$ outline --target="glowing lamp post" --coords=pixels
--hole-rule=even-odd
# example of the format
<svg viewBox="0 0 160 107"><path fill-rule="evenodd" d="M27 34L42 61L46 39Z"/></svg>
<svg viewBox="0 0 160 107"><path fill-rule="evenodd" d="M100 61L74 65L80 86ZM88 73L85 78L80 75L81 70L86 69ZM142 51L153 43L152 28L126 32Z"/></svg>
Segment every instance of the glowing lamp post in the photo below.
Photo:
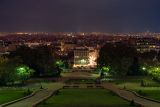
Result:
<svg viewBox="0 0 160 107"><path fill-rule="evenodd" d="M146 67L142 67L142 70L145 71L146 69Z"/></svg>

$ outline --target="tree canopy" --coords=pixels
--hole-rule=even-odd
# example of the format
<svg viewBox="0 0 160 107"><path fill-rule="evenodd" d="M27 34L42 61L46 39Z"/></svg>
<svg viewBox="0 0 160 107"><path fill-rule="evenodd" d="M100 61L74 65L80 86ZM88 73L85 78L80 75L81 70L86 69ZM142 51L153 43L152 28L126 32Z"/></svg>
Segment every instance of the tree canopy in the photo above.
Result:
<svg viewBox="0 0 160 107"><path fill-rule="evenodd" d="M19 57L22 61L23 64L28 65L28 66L36 71L34 74L36 76L48 75L52 75L54 71L54 61L55 61L53 56L53 52L52 48L51 48L47 46L39 46L34 48L30 48L25 46L21 46L23 47L19 47L16 51L12 52L10 56L13 57Z"/></svg>
<svg viewBox="0 0 160 107"><path fill-rule="evenodd" d="M136 56L136 52L135 48L127 46L127 45L120 43L115 43L113 44L107 43L100 49L98 61L98 65L99 67L108 66L110 67L110 71L109 72L113 75L119 76L123 76L127 74L129 67L132 65L134 57Z"/></svg>
<svg viewBox="0 0 160 107"><path fill-rule="evenodd" d="M28 79L29 79L32 74L34 71L29 68L29 67L25 65L21 66L23 65L19 63L17 63L15 59L9 59L5 57L1 56L0 59L0 85L4 85L13 84L16 82L23 83Z"/></svg>

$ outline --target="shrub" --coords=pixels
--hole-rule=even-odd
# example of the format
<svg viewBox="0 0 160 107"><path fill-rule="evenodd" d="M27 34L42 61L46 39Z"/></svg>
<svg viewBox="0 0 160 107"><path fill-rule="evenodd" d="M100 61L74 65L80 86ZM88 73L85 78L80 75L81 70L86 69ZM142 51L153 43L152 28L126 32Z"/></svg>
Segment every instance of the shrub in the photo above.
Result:
<svg viewBox="0 0 160 107"><path fill-rule="evenodd" d="M33 92L28 88L29 89L24 92L24 96L27 96L31 94Z"/></svg>
<svg viewBox="0 0 160 107"><path fill-rule="evenodd" d="M60 94L59 93L59 90L58 90L53 93L56 95Z"/></svg>
<svg viewBox="0 0 160 107"><path fill-rule="evenodd" d="M132 99L130 103L130 106L135 106L135 103L133 99Z"/></svg>
<svg viewBox="0 0 160 107"><path fill-rule="evenodd" d="M144 87L145 85L145 84L144 80L141 80L141 86Z"/></svg>
<svg viewBox="0 0 160 107"><path fill-rule="evenodd" d="M48 104L47 103L46 100L43 100L42 103L44 105Z"/></svg>
<svg viewBox="0 0 160 107"><path fill-rule="evenodd" d="M141 90L138 90L137 94L138 93L140 95L145 96L147 94L145 93Z"/></svg>

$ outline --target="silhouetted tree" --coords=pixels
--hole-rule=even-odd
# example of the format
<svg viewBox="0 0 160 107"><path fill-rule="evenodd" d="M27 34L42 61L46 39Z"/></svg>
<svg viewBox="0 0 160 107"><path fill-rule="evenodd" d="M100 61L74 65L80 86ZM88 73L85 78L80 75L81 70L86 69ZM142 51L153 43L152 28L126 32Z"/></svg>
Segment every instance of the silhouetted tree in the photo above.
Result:
<svg viewBox="0 0 160 107"><path fill-rule="evenodd" d="M53 57L53 53L52 49L47 46L39 46L34 48L30 48L26 46L21 46L23 47L20 47L15 51L11 53L10 57L19 57L22 61L23 64L27 65L31 68L35 70L35 74L34 74L35 76L50 75L50 77L53 73L55 67L54 66L54 61L55 61Z"/></svg>
<svg viewBox="0 0 160 107"><path fill-rule="evenodd" d="M134 57L134 58L133 62L129 69L128 74L128 75L133 76L142 75L142 73L140 67L139 61L138 57Z"/></svg>
<svg viewBox="0 0 160 107"><path fill-rule="evenodd" d="M138 56L139 57L139 62L141 65L156 65L158 63L158 60L160 59L159 54L157 54L157 52L156 51L144 52L144 53L139 53ZM157 56L158 55L158 56Z"/></svg>
<svg viewBox="0 0 160 107"><path fill-rule="evenodd" d="M110 73L113 75L119 76L123 76L127 74L128 70L128 69L131 65L133 61L134 56L136 55L136 51L135 48L127 46L127 45L122 43L118 43L110 44L112 43L107 43L100 49L98 61L98 65L99 67L108 66L111 68Z"/></svg>
<svg viewBox="0 0 160 107"><path fill-rule="evenodd" d="M31 69L28 66L24 65L23 64L23 68L16 57L16 59L9 59L5 57L0 57L0 85L8 85L8 84L12 85L16 82L15 81L17 82L18 81L20 82L23 78L23 83L28 79L29 79L31 75L30 74Z"/></svg>

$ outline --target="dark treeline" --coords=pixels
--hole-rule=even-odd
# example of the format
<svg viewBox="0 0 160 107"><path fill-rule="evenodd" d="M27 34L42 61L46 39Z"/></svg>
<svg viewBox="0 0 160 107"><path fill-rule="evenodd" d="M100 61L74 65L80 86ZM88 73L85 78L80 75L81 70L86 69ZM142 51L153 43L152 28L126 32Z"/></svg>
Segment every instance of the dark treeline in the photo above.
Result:
<svg viewBox="0 0 160 107"><path fill-rule="evenodd" d="M125 44L121 43L116 43L112 44L110 43L106 43L100 50L99 54L98 63L98 67L109 66L111 68L109 72L111 74L115 76L124 76L128 75L133 76L143 75L147 74L141 69L141 66L146 65L154 65L159 63L160 58L160 54L156 53L158 52L153 51L142 53L137 53L136 49L132 46L129 46Z"/></svg>
<svg viewBox="0 0 160 107"><path fill-rule="evenodd" d="M20 61L21 63L26 65L35 70L34 76L51 76L56 75L57 71L56 70L56 66L55 68L54 63L56 59L54 57L54 52L52 48L47 46L39 46L34 48L30 48L25 46L20 46L22 47L17 48L17 50L13 52L9 55L9 58L15 58L19 59L19 63Z"/></svg>
<svg viewBox="0 0 160 107"><path fill-rule="evenodd" d="M15 83L16 82L22 83L24 84L28 78L29 79L31 76L36 77L55 77L60 76L60 74L62 70L58 65L55 65L56 58L54 56L54 52L52 48L47 46L40 46L32 48L30 48L26 46L20 46L22 47L18 47L17 50L12 52L8 55L4 55L0 56L0 85L11 85Z"/></svg>

